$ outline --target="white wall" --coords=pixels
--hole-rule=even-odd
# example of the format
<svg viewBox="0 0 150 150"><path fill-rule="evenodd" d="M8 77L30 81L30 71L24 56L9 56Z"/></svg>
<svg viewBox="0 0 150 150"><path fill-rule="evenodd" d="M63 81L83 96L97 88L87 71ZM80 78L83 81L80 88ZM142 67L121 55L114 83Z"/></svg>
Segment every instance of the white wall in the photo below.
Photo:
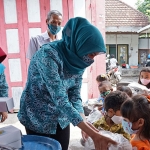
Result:
<svg viewBox="0 0 150 150"><path fill-rule="evenodd" d="M139 39L139 49L150 49L150 39Z"/></svg>
<svg viewBox="0 0 150 150"><path fill-rule="evenodd" d="M106 44L128 44L128 51L129 65L138 65L138 34L116 34L118 35L114 34L106 34ZM129 50L131 49L132 46L133 48L133 50Z"/></svg>

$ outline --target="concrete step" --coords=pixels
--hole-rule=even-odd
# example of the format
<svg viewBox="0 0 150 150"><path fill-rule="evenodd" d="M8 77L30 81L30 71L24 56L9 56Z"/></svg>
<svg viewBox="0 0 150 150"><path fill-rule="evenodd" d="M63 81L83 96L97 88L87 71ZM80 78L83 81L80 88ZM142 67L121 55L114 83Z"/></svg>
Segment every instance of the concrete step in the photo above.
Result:
<svg viewBox="0 0 150 150"><path fill-rule="evenodd" d="M131 77L139 76L140 72L142 68L129 69L123 68L119 71L121 71L121 75L122 77L133 76Z"/></svg>

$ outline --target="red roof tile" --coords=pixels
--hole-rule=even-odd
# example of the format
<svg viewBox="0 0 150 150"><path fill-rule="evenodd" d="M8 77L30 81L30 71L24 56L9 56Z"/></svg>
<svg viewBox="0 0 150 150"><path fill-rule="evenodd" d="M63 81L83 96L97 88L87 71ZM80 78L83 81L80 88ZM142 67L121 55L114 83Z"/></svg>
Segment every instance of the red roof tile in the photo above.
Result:
<svg viewBox="0 0 150 150"><path fill-rule="evenodd" d="M144 15L144 14L133 8L127 4L123 2L120 0L104 0L106 1L105 4L106 21L106 27L118 27L123 26L123 27L127 26L138 27L143 27L149 24L148 17Z"/></svg>

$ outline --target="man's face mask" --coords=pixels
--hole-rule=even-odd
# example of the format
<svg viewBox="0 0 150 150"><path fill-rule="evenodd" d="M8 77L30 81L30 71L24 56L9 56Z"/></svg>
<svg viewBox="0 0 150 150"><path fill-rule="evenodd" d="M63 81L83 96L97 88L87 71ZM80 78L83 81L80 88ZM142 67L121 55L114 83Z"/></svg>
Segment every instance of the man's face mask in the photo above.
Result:
<svg viewBox="0 0 150 150"><path fill-rule="evenodd" d="M61 29L61 27L60 26L56 26L51 24L48 24L48 28L53 35L56 35Z"/></svg>

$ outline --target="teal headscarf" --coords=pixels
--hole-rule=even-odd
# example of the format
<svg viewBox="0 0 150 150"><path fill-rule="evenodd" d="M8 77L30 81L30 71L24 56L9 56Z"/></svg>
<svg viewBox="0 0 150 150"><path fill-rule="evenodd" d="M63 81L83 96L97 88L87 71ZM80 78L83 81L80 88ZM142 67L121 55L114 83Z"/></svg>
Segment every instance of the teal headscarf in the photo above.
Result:
<svg viewBox="0 0 150 150"><path fill-rule="evenodd" d="M96 52L100 52L104 53L106 52L105 47L104 41L102 36L99 30L94 26L89 23L85 18L77 17L76 18L70 19L65 26L62 32L62 40L53 42L49 44L53 47L53 48L57 50L59 54L62 58L64 63L64 66L67 70L68 71L73 74L78 74L84 71L85 68L89 66L89 64L84 61L83 60L83 56Z"/></svg>

